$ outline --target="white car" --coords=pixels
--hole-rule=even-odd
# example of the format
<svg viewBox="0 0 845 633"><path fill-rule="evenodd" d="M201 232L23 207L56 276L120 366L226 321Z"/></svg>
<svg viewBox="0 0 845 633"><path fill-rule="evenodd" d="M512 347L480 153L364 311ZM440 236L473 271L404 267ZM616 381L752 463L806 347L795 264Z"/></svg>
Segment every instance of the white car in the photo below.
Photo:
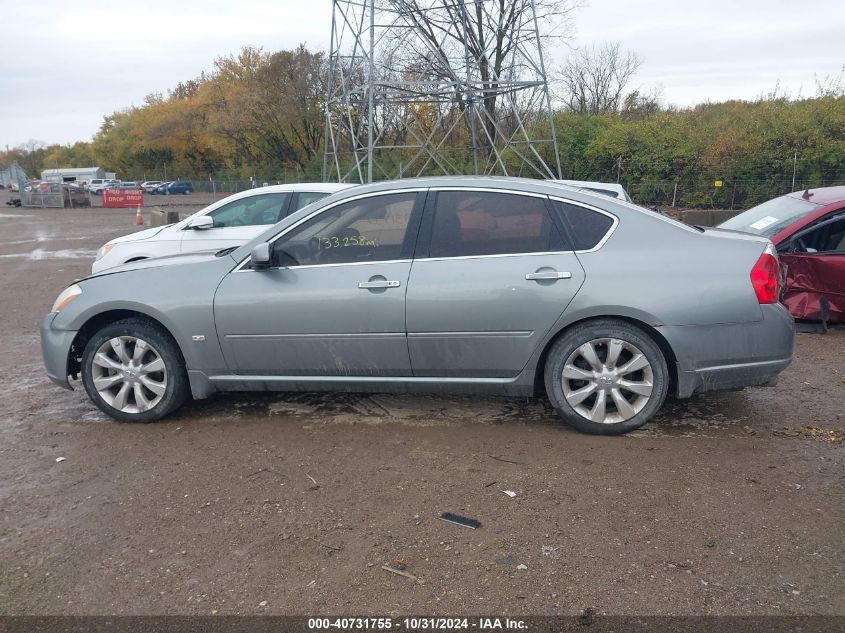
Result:
<svg viewBox="0 0 845 633"><path fill-rule="evenodd" d="M593 192L599 193L628 202L634 202L625 189L619 183L609 183L594 181L562 180L552 180L556 183Z"/></svg>
<svg viewBox="0 0 845 633"><path fill-rule="evenodd" d="M152 181L146 181L142 182L140 186L145 192L149 193L158 186L162 184L163 181L157 180Z"/></svg>
<svg viewBox="0 0 845 633"><path fill-rule="evenodd" d="M111 188L110 186L119 183L119 181L115 179L92 179L88 184L88 191L96 195L100 195L104 189Z"/></svg>
<svg viewBox="0 0 845 633"><path fill-rule="evenodd" d="M221 200L174 224L147 229L111 240L100 248L92 267L92 273L97 273L112 267L133 261L199 251L219 250L243 244L259 234L271 225L303 207L351 185L332 183L299 183L284 185L275 185L257 188L234 194Z"/></svg>

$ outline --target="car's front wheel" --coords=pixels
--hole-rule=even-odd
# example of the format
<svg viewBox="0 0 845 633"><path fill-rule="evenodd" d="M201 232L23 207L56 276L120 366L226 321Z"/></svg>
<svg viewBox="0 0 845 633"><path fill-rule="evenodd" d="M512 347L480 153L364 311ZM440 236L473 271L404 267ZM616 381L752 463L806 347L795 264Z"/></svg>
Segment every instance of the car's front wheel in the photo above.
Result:
<svg viewBox="0 0 845 633"><path fill-rule="evenodd" d="M547 394L553 406L568 424L581 431L594 434L613 435L624 433L641 427L658 411L666 397L669 385L669 372L663 353L653 339L641 329L623 321L604 319L577 325L567 332L554 344L547 357L544 376Z"/></svg>
<svg viewBox="0 0 845 633"><path fill-rule="evenodd" d="M88 396L103 411L120 422L151 422L162 418L174 411L186 401L190 393L184 362L176 344L172 337L152 323L143 319L131 318L109 325L98 331L87 343L82 358L82 380Z"/></svg>

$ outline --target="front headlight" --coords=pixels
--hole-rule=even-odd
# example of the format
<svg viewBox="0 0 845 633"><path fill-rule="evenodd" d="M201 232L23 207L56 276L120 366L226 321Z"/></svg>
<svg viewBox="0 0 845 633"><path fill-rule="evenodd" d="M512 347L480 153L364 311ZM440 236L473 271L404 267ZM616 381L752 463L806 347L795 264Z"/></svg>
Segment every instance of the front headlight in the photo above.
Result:
<svg viewBox="0 0 845 633"><path fill-rule="evenodd" d="M101 247L98 251L96 256L95 261L98 261L108 254L112 249L114 245L109 242Z"/></svg>
<svg viewBox="0 0 845 633"><path fill-rule="evenodd" d="M53 305L51 311L53 313L59 313L77 297L83 292L77 284L73 284L60 293Z"/></svg>

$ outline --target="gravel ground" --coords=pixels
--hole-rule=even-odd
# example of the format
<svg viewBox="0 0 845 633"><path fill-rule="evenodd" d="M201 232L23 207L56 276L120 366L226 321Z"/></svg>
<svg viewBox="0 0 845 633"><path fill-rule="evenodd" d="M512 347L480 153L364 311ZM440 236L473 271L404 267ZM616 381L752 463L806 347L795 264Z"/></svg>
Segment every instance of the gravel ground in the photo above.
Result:
<svg viewBox="0 0 845 633"><path fill-rule="evenodd" d="M0 206L0 394L0 614L575 614L586 608L609 614L845 614L843 434L845 430L845 330L797 336L795 361L776 387L706 395L666 405L657 419L638 432L617 439L581 435L560 424L542 399L286 394L224 396L190 404L163 423L124 426L104 417L80 391L66 392L47 381L40 360L38 322L60 290L89 271L94 252L104 241L133 230L133 210L33 210ZM444 510L478 518L482 527L473 531L435 519ZM196 194L172 202L190 213L211 198ZM383 564L403 569L417 580L382 570Z"/></svg>

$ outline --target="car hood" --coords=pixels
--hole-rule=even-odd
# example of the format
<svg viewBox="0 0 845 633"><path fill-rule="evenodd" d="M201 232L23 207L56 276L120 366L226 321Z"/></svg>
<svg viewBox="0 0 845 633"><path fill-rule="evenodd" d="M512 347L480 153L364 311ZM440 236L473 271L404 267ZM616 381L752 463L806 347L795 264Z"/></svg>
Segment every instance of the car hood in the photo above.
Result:
<svg viewBox="0 0 845 633"><path fill-rule="evenodd" d="M170 224L164 226L147 229L119 237L109 241L108 244L114 244L132 242L145 240L154 237L164 229L174 225Z"/></svg>
<svg viewBox="0 0 845 633"><path fill-rule="evenodd" d="M215 254L218 250L212 250L208 251L201 251L146 259L128 263L106 269L99 273L92 275L85 279L126 272L159 267L164 266L178 266L216 260L220 259Z"/></svg>

